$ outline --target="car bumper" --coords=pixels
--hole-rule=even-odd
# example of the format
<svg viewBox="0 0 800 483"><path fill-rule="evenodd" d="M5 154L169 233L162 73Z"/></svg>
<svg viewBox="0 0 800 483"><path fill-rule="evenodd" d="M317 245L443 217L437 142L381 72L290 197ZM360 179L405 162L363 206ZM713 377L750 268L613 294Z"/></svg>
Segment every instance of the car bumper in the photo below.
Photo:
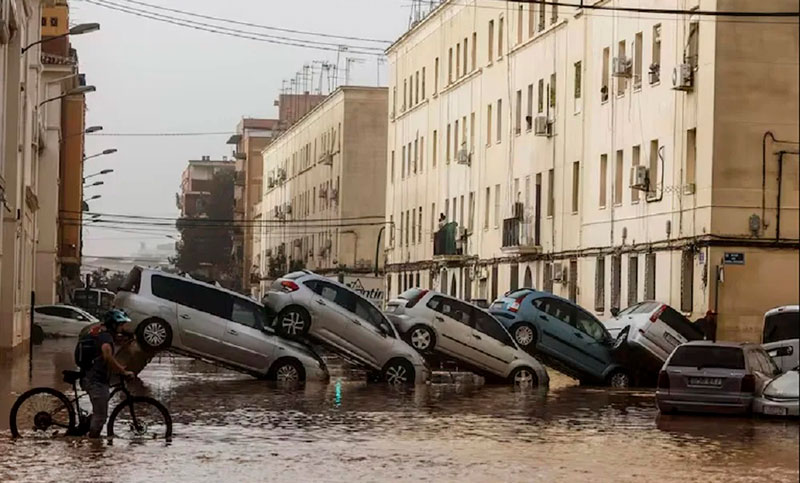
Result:
<svg viewBox="0 0 800 483"><path fill-rule="evenodd" d="M777 401L764 397L754 398L752 409L754 413L769 416L777 416L800 417L800 400Z"/></svg>
<svg viewBox="0 0 800 483"><path fill-rule="evenodd" d="M679 395L656 393L656 400L657 406L661 412L671 412L675 411L684 412L712 413L723 414L744 414L750 412L753 404L753 397L730 397L726 396L712 397L705 395Z"/></svg>

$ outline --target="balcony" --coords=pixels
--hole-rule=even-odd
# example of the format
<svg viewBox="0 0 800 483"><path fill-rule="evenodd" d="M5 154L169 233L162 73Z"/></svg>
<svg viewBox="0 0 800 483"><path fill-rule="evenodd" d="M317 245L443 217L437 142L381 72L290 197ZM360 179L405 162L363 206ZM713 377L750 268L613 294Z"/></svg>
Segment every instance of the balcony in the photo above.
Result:
<svg viewBox="0 0 800 483"><path fill-rule="evenodd" d="M464 257L463 248L463 235L460 236L458 224L454 222L451 222L446 224L434 234L434 247L433 251L435 259L443 260L454 259L458 259Z"/></svg>
<svg viewBox="0 0 800 483"><path fill-rule="evenodd" d="M535 224L529 220L519 217L514 217L503 220L502 241L502 250L504 253L515 254L537 253L541 251L541 246L539 246L535 231Z"/></svg>

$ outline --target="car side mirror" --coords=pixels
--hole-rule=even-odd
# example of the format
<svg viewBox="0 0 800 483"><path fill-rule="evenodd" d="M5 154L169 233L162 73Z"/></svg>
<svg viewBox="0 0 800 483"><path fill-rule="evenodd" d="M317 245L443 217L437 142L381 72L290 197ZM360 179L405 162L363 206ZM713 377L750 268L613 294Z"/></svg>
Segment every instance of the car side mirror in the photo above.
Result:
<svg viewBox="0 0 800 483"><path fill-rule="evenodd" d="M618 308L614 307L615 308L611 308L610 312L613 317L617 317L618 316L620 311Z"/></svg>

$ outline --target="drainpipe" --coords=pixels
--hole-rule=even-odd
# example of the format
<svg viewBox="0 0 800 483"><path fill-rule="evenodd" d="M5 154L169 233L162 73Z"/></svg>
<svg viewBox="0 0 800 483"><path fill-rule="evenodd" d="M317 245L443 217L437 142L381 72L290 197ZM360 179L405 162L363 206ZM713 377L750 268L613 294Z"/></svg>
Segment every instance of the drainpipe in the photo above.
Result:
<svg viewBox="0 0 800 483"><path fill-rule="evenodd" d="M782 171L784 150L778 153L778 184L777 189L776 212L776 231L775 240L778 241L780 240L780 224L781 202Z"/></svg>
<svg viewBox="0 0 800 483"><path fill-rule="evenodd" d="M377 237L375 256L374 271L375 276L379 276L379 258L381 241L383 233L386 227L385 225L380 228Z"/></svg>

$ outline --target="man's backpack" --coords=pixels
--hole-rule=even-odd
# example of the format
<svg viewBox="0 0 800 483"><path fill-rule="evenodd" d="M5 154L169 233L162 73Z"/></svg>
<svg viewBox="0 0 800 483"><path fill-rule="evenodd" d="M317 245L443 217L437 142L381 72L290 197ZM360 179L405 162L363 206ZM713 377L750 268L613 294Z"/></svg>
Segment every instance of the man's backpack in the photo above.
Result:
<svg viewBox="0 0 800 483"><path fill-rule="evenodd" d="M95 361L100 355L100 350L97 338L95 335L90 332L80 337L76 346L74 354L75 363L81 370L81 372L85 372L91 368Z"/></svg>

